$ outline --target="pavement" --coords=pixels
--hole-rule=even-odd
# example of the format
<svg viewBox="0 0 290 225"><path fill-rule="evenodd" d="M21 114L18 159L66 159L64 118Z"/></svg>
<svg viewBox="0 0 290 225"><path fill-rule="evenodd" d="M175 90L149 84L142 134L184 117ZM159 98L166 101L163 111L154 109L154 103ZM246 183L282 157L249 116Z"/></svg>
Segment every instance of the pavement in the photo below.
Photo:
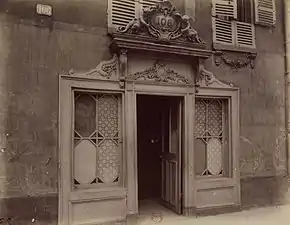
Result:
<svg viewBox="0 0 290 225"><path fill-rule="evenodd" d="M247 210L240 212L224 214L211 216L197 217L189 217L179 216L166 209L156 205L156 206L153 210L151 203L150 209L145 206L140 213L138 221L138 225L171 225L175 224L182 225L240 225L255 225L259 224L266 225L290 225L290 205L282 205L262 208L258 208Z"/></svg>

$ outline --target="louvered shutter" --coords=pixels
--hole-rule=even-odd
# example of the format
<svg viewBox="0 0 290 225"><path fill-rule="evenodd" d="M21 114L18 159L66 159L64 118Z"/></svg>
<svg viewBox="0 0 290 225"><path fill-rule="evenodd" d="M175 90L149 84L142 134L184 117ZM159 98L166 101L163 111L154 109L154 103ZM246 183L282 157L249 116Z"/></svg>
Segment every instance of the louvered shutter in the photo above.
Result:
<svg viewBox="0 0 290 225"><path fill-rule="evenodd" d="M159 2L161 2L161 0L141 0L141 4L142 12L145 7L150 7L157 4Z"/></svg>
<svg viewBox="0 0 290 225"><path fill-rule="evenodd" d="M236 0L212 0L212 16L214 17L227 19L225 18L231 18L236 19L237 17L237 7Z"/></svg>
<svg viewBox="0 0 290 225"><path fill-rule="evenodd" d="M216 44L230 45L234 45L234 33L235 35L233 23L230 19L231 18L237 18L237 7L236 0L212 0L212 21L213 39L213 43Z"/></svg>
<svg viewBox="0 0 290 225"><path fill-rule="evenodd" d="M213 43L216 44L230 45L234 45L234 33L235 35L234 28L234 23L230 21L220 19L216 18L213 18Z"/></svg>
<svg viewBox="0 0 290 225"><path fill-rule="evenodd" d="M254 25L252 24L241 22L236 22L236 36L235 34L236 40L236 45L240 47L246 47L255 48L255 32Z"/></svg>
<svg viewBox="0 0 290 225"><path fill-rule="evenodd" d="M268 26L274 26L276 22L276 13L275 0L255 0L255 20L256 24L257 24Z"/></svg>
<svg viewBox="0 0 290 225"><path fill-rule="evenodd" d="M128 24L133 19L138 16L137 9L137 3L133 0L109 0L108 3L108 23L109 27L113 27L124 26Z"/></svg>

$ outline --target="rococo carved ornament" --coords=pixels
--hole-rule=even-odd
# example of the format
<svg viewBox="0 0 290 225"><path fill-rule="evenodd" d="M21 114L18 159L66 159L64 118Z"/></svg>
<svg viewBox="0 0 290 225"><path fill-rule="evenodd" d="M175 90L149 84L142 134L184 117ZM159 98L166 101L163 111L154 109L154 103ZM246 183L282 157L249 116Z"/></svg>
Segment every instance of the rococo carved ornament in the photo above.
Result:
<svg viewBox="0 0 290 225"><path fill-rule="evenodd" d="M204 64L204 60L200 59L197 75L195 81L196 90L197 94L199 91L199 87L202 86L210 86L214 84L215 84L221 87L228 87L232 88L234 86L231 84L227 84L222 82L215 77L213 73L205 69Z"/></svg>
<svg viewBox="0 0 290 225"><path fill-rule="evenodd" d="M110 60L101 62L96 68L91 70L88 72L80 74L79 73L75 73L75 72L72 68L69 72L69 75L84 75L86 76L99 75L108 79L109 79L114 75L116 76L117 71L118 57L115 53L112 58Z"/></svg>
<svg viewBox="0 0 290 225"><path fill-rule="evenodd" d="M153 67L152 67L141 72L137 72L133 74L128 76L129 81L130 80L141 80L158 82L165 83L175 83L179 84L190 85L191 83L188 79L181 75L177 73L173 70L169 68L165 65L157 61L156 61Z"/></svg>
<svg viewBox="0 0 290 225"><path fill-rule="evenodd" d="M161 41L166 42L176 40L184 41L188 41L194 43L203 43L199 37L197 31L192 28L190 21L190 17L186 15L182 15L176 11L175 7L168 0L164 0L166 1L161 2L156 5L149 8L145 8L140 18L136 18L131 21L127 26L122 26L118 28L117 32L130 34L147 35L157 38Z"/></svg>
<svg viewBox="0 0 290 225"><path fill-rule="evenodd" d="M221 61L230 67L236 69L238 69L246 67L249 65L252 67L250 68L254 68L255 66L254 62L257 55L258 54L252 53L246 53L243 60L241 59L234 59L232 60L227 58L225 54L226 53L224 53L220 51L217 51L214 53L215 57L215 62L216 66L220 66L221 65Z"/></svg>

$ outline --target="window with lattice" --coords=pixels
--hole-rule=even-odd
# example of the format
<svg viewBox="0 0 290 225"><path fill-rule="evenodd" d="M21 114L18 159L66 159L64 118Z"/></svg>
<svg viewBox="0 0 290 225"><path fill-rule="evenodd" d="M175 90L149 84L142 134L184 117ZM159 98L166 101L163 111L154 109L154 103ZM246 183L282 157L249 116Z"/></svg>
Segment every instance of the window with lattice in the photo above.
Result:
<svg viewBox="0 0 290 225"><path fill-rule="evenodd" d="M73 132L74 136L73 153L73 179L75 187L90 187L93 185L118 185L120 181L120 165L122 152L121 135L121 95L117 94L81 92L76 91L74 94L74 125Z"/></svg>
<svg viewBox="0 0 290 225"><path fill-rule="evenodd" d="M205 176L214 177L220 177L218 176L226 177L230 176L230 160L229 137L229 122L228 99L220 99L212 98L214 99L204 98L197 98L195 105L195 154L195 170L196 176L205 177Z"/></svg>

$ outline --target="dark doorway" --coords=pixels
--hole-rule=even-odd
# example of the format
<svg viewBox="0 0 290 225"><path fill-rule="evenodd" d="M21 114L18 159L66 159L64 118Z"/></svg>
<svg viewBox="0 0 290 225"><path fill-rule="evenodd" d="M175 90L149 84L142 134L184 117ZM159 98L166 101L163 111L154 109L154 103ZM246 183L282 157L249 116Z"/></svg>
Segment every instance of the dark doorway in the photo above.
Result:
<svg viewBox="0 0 290 225"><path fill-rule="evenodd" d="M182 145L182 124L181 120L182 114L181 105L182 101L181 97L142 95L137 95L137 121L138 175L138 193L139 203L143 200L153 200L161 203L179 214L181 211L180 203L181 189L181 157L180 157Z"/></svg>

